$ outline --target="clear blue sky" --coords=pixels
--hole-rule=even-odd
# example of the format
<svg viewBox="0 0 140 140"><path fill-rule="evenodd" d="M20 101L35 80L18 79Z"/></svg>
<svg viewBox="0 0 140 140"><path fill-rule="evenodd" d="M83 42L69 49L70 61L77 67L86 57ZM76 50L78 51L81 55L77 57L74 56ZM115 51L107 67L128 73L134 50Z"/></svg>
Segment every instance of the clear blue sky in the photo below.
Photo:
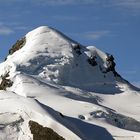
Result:
<svg viewBox="0 0 140 140"><path fill-rule="evenodd" d="M94 45L98 48L115 56L117 65L117 69L122 76L128 80L140 86L140 0L0 0L0 60L3 60L7 54L8 50L15 41L25 35L29 31L39 26L43 25L47 25L56 28L72 38L72 39L76 40L85 45Z"/></svg>

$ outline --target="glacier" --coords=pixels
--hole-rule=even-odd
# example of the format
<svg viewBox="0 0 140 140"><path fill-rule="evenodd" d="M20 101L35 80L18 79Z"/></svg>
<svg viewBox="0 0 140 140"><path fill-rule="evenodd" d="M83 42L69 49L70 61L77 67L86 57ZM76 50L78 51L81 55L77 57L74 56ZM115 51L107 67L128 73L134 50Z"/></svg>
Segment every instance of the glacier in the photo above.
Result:
<svg viewBox="0 0 140 140"><path fill-rule="evenodd" d="M140 89L135 87L121 76L115 69L115 60L113 56L100 50L94 46L85 46L71 39L56 29L46 26L41 26L26 34L22 39L17 41L10 50L9 54L4 62L0 63L0 74L1 76L0 80L1 86L7 87L0 91L0 140L17 140L32 140L34 137L30 129L29 122L34 121L43 126L49 128L67 140L140 140ZM11 81L10 87L5 85L10 81Z"/></svg>

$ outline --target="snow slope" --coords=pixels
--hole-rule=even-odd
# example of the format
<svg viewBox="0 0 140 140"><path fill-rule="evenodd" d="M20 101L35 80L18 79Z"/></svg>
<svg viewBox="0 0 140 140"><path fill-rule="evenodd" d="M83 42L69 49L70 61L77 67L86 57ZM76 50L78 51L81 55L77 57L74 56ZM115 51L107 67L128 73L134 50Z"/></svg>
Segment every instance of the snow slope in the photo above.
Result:
<svg viewBox="0 0 140 140"><path fill-rule="evenodd" d="M114 59L108 60L110 55L105 53L93 46L84 46L70 39L57 30L46 26L42 26L26 34L25 38L26 42L22 48L7 57L6 61L0 64L0 76L4 75L9 72L9 78L13 83L11 87L7 87L6 91L0 90L0 139L3 140L15 139L26 140L32 140L33 138L32 134L31 134L28 121L33 120L44 126L51 128L61 136L68 140L140 140L140 91L120 76L115 70ZM114 67L109 67L109 64Z"/></svg>

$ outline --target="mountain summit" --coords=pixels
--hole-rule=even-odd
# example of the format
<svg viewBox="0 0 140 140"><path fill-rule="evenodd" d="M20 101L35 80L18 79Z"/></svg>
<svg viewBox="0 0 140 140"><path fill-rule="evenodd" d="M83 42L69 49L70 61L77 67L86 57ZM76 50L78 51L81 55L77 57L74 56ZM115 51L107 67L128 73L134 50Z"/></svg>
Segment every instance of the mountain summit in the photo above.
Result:
<svg viewBox="0 0 140 140"><path fill-rule="evenodd" d="M77 42L73 41L58 31L54 29L44 26L42 26L30 32L24 37L16 42L16 43L9 51L9 55L6 61L7 65L3 67L8 71L6 72L10 71L10 65L14 65L15 71L19 71L28 74L37 76L48 82L63 85L72 86L84 89L89 91L89 90L97 92L121 92L119 84L120 83L126 84L126 81L122 79L115 69L115 64L113 56L105 53L93 46L83 46Z"/></svg>
<svg viewBox="0 0 140 140"><path fill-rule="evenodd" d="M22 38L15 43L9 51L9 54L4 62L0 64L0 76L1 74L0 83L0 102L2 106L0 108L0 121L2 125L0 127L0 139L4 140L14 138L12 139L40 140L52 139L80 140L78 139L87 140L119 140L123 139L132 140L136 140L140 139L140 111L138 107L139 106L140 94L139 90L133 86L119 75L115 68L116 64L113 56L98 49L94 46L84 46L79 43L74 41L55 29L46 26L42 26L28 33Z"/></svg>

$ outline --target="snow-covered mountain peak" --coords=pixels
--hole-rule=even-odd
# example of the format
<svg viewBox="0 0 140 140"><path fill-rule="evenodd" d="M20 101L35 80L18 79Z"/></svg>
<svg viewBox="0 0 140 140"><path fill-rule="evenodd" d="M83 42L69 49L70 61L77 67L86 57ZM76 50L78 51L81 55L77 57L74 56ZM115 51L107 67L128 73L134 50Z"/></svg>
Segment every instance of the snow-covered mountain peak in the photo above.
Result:
<svg viewBox="0 0 140 140"><path fill-rule="evenodd" d="M69 38L60 32L50 27L42 26L28 33L22 38L15 43L9 51L9 54L4 62L0 64L0 139L3 140L35 140L33 139L42 140L50 139L67 140L128 140L139 140L140 138L140 92L127 82L116 72L115 68L116 64L113 56L109 54L105 53L94 46L84 46Z"/></svg>
<svg viewBox="0 0 140 140"><path fill-rule="evenodd" d="M10 59L15 59L12 61L19 63L23 63L27 62L32 59L38 55L40 55L42 52L42 55L48 52L53 54L53 56L60 55L64 54L62 55L69 56L71 51L71 49L67 46L71 46L69 45L69 41L66 39L56 31L55 30L50 28L46 26L42 26L26 34L25 38L25 42L24 47L23 47L16 52L9 56L7 57ZM15 56L18 56L16 55L21 55L21 60L17 60Z"/></svg>
<svg viewBox="0 0 140 140"><path fill-rule="evenodd" d="M73 86L75 87L98 92L102 92L102 87L107 86L109 87L109 92L113 90L120 93L120 90L117 83L123 80L117 72L116 73L115 67L114 56L107 54L93 46L83 46L75 41L74 41L55 29L46 26L42 26L38 28L28 33L27 33L25 37L17 41L15 45L10 49L10 54L7 58L3 65L3 69L10 71L22 72L28 74L34 75L48 82L62 85ZM108 92L108 88L107 90L104 92Z"/></svg>

